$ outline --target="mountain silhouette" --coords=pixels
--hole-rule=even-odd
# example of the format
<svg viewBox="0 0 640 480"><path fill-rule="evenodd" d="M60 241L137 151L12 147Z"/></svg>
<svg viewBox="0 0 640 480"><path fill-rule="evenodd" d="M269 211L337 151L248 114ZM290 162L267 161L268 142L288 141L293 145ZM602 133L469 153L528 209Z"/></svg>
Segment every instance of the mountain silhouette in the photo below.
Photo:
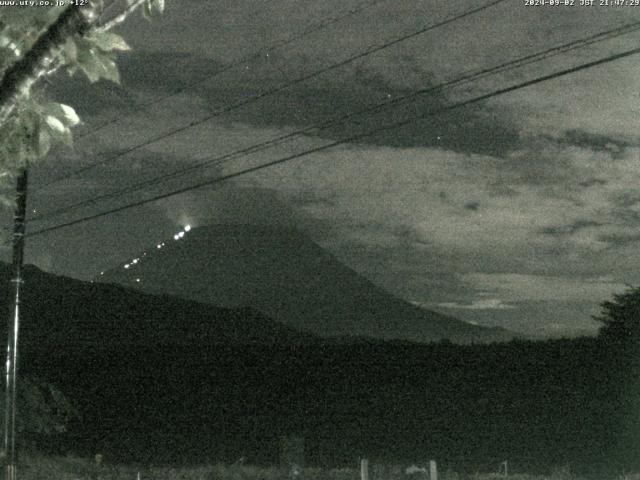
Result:
<svg viewBox="0 0 640 480"><path fill-rule="evenodd" d="M292 328L271 320L261 313L248 307L233 309L222 308L164 295L154 296L120 286L91 283L46 273L33 266L26 266L21 311L20 343L28 347L63 346L97 346L103 348L120 347L128 345L147 346L203 346L215 344L234 345L268 345L317 343L317 339L312 334L297 332ZM10 278L10 266L0 262L0 312L5 312L8 318L12 297ZM6 332L6 322L0 322L0 332Z"/></svg>
<svg viewBox="0 0 640 480"><path fill-rule="evenodd" d="M250 307L279 322L300 330L327 337L368 337L384 340L404 340L418 342L431 342L445 339L461 343L505 340L513 336L506 330L478 326L415 306L385 291L340 262L335 257L298 231L287 228L241 224L206 226L192 229L152 247L137 258L124 262L116 268L102 273L97 279L101 282L116 283L154 294L166 294L229 308Z"/></svg>

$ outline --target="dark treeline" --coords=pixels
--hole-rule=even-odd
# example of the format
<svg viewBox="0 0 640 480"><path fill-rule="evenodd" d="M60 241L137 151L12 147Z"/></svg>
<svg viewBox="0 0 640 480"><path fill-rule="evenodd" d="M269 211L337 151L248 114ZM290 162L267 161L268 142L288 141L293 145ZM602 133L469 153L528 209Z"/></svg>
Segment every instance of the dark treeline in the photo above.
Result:
<svg viewBox="0 0 640 480"><path fill-rule="evenodd" d="M582 338L536 342L516 341L500 344L460 346L446 343L427 345L365 343L344 346L151 348L99 349L90 347L41 352L25 346L21 363L24 373L45 376L73 400L82 414L64 440L59 436L51 447L83 454L103 453L114 460L149 463L233 461L242 456L255 463L276 463L278 456L278 441L282 435L295 433L305 436L308 464L326 466L354 465L360 455L383 462L439 460L441 467L461 471L497 471L500 462L508 460L512 471L544 472L564 465L579 473L616 473L640 469L640 362L633 347L602 338Z"/></svg>

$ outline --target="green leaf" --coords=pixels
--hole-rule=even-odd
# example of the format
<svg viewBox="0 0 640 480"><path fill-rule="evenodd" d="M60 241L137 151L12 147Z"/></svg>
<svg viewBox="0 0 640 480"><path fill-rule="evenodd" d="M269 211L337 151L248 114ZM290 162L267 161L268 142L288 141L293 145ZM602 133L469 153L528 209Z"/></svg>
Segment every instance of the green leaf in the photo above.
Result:
<svg viewBox="0 0 640 480"><path fill-rule="evenodd" d="M85 74L91 83L97 82L100 78L100 65L96 62L95 58L95 54L89 50L83 50L78 51L78 65Z"/></svg>
<svg viewBox="0 0 640 480"><path fill-rule="evenodd" d="M62 134L67 128L59 119L51 115L49 115L45 117L45 122L47 125L53 132Z"/></svg>
<svg viewBox="0 0 640 480"><path fill-rule="evenodd" d="M88 38L96 47L105 52L118 51L127 51L131 50L130 46L127 43L121 36L110 32L99 32L92 35Z"/></svg>
<svg viewBox="0 0 640 480"><path fill-rule="evenodd" d="M48 132L50 136L49 142L50 141L54 140L60 142L70 147L72 146L73 140L72 134L70 128L65 125L57 118L50 115L45 118L45 123L48 128ZM47 141L45 137L43 141Z"/></svg>
<svg viewBox="0 0 640 480"><path fill-rule="evenodd" d="M50 116L63 123L65 128L76 126L80 122L80 118L73 108L63 103L50 102L45 105L38 108L38 111L46 118Z"/></svg>
<svg viewBox="0 0 640 480"><path fill-rule="evenodd" d="M103 74L102 72L102 77L115 83L119 85L120 83L120 77L116 62L110 58L104 57L100 59L102 64Z"/></svg>
<svg viewBox="0 0 640 480"><path fill-rule="evenodd" d="M58 140L68 147L72 147L73 145L73 135L70 129L69 128L65 128L64 130L58 138Z"/></svg>
<svg viewBox="0 0 640 480"><path fill-rule="evenodd" d="M148 0L146 1L145 1L143 10L142 14L145 19L150 20L153 14L152 1L153 0Z"/></svg>
<svg viewBox="0 0 640 480"><path fill-rule="evenodd" d="M119 84L120 82L119 72L116 64L112 57L109 53L101 51L97 49L90 49L86 50L82 49L79 54L79 65L92 83L102 78L112 81Z"/></svg>
<svg viewBox="0 0 640 480"><path fill-rule="evenodd" d="M156 13L163 14L165 7L165 0L147 0L144 2L143 17L149 20Z"/></svg>
<svg viewBox="0 0 640 480"><path fill-rule="evenodd" d="M157 12L161 14L164 12L165 6L165 1L163 0L151 0L152 6Z"/></svg>
<svg viewBox="0 0 640 480"><path fill-rule="evenodd" d="M72 107L65 104L59 104L64 116L65 123L70 126L75 126L80 123L80 119L76 112Z"/></svg>

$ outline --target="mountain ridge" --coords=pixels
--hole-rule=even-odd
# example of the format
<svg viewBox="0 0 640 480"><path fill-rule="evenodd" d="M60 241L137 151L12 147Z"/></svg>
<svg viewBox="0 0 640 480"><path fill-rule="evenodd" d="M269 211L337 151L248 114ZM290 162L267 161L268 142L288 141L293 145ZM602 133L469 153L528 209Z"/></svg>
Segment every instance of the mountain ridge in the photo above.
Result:
<svg viewBox="0 0 640 480"><path fill-rule="evenodd" d="M241 345L316 344L320 340L312 334L299 332L249 308L226 309L164 295L156 296L117 285L97 284L48 273L28 264L24 269L25 286L22 292L20 342L29 346L66 345L103 347L122 346L152 346ZM10 266L0 262L0 310L8 313L12 298L10 283ZM0 321L0 331L6 332L6 326Z"/></svg>
<svg viewBox="0 0 640 480"><path fill-rule="evenodd" d="M342 263L306 236L294 229L250 224L204 226L177 233L174 239L159 243L137 258L124 262L118 267L105 272L95 280L108 283L117 283L153 294L169 294L205 303L227 307L249 306L278 321L299 330L326 337L370 337L383 340L404 340L423 343L446 340L462 343L510 340L514 335L503 329L478 326L413 305L387 292Z"/></svg>

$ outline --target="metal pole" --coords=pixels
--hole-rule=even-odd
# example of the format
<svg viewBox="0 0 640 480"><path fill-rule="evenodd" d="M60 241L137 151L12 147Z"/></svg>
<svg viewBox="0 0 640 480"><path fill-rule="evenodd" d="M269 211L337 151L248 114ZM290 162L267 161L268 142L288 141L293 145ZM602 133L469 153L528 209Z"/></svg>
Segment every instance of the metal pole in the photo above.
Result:
<svg viewBox="0 0 640 480"><path fill-rule="evenodd" d="M432 480L438 480L437 465L436 461L434 460L430 460L429 463L429 479Z"/></svg>
<svg viewBox="0 0 640 480"><path fill-rule="evenodd" d="M24 252L24 245L28 172L26 168L22 168L19 173L16 190L16 204L14 218L12 264L12 280L14 295L12 311L7 324L7 340L5 404L4 421L5 480L17 480L16 454L15 449L16 419L16 391L18 348L18 339L22 280L22 271Z"/></svg>
<svg viewBox="0 0 640 480"><path fill-rule="evenodd" d="M369 460L364 458L362 458L360 464L360 476L361 480L369 480Z"/></svg>

